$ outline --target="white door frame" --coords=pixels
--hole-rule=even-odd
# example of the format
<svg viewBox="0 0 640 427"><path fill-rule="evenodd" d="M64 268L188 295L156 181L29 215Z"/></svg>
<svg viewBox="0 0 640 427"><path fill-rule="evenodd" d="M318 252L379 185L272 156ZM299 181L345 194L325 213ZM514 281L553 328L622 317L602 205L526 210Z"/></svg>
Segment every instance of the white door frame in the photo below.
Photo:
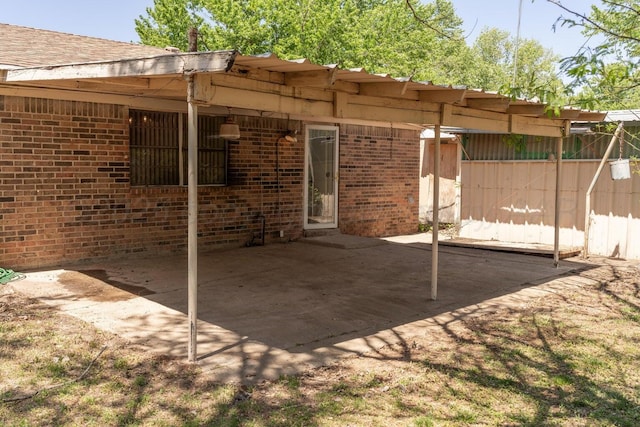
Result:
<svg viewBox="0 0 640 427"><path fill-rule="evenodd" d="M339 152L339 127L328 125L306 125L305 130L305 146L304 201L304 229L315 229L338 228L338 188ZM330 222L310 222L309 209L309 187L310 177L310 158L311 154L310 147L310 130L319 130L334 131L334 136L335 140L333 156L333 169L331 172L333 179L333 201L332 214L333 220Z"/></svg>

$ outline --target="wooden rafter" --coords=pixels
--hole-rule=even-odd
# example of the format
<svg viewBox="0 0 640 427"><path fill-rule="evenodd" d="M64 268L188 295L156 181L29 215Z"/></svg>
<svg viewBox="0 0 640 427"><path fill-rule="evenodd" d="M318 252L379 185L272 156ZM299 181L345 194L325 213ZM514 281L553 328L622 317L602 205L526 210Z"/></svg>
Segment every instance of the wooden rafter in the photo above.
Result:
<svg viewBox="0 0 640 427"><path fill-rule="evenodd" d="M419 91L419 100L426 102L434 102L452 104L457 103L461 103L463 100L467 91L464 89L430 89Z"/></svg>
<svg viewBox="0 0 640 427"><path fill-rule="evenodd" d="M292 72L285 73L284 79L284 83L289 86L313 87L324 88L330 88L334 86L336 82L336 79L338 68L329 68L325 69L312 71Z"/></svg>
<svg viewBox="0 0 640 427"><path fill-rule="evenodd" d="M497 112L507 112L510 104L510 99L507 97L491 97L489 98L466 98L466 105L470 108L481 110L485 110Z"/></svg>
<svg viewBox="0 0 640 427"><path fill-rule="evenodd" d="M377 96L395 98L400 98L414 100L419 100L419 95L418 91L412 90L408 90L408 82L401 82L387 82L365 83L360 83L359 88L360 86L359 94L367 96Z"/></svg>
<svg viewBox="0 0 640 427"><path fill-rule="evenodd" d="M537 116L544 116L546 108L545 105L539 104L512 104L508 106L507 113L514 115Z"/></svg>
<svg viewBox="0 0 640 427"><path fill-rule="evenodd" d="M603 114L570 109L564 110L559 118L546 117L544 104L522 101L512 101L509 97L461 88L442 87L407 79L395 80L387 75L374 75L362 70L341 70L334 66L318 66L305 61L283 61L272 55L257 57L242 57L234 62L236 52L208 52L188 54L174 54L131 60L7 70L0 73L0 93L30 93L45 90L58 95L68 93L75 99L107 100L125 105L171 105L174 110L186 99L186 76L196 75L193 101L204 108L218 106L246 111L260 111L312 119L380 123L392 123L422 126L441 125L497 132L514 132L545 136L557 136L566 133L565 118L589 121L602 120Z"/></svg>

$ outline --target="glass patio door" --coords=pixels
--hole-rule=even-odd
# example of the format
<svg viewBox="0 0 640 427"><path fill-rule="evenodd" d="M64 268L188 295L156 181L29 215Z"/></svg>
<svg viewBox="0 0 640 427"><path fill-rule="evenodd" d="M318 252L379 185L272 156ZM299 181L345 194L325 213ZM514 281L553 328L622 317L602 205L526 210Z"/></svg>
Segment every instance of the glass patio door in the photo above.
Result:
<svg viewBox="0 0 640 427"><path fill-rule="evenodd" d="M338 180L338 126L317 126L306 127L305 183L305 225L305 229L332 228L337 228Z"/></svg>

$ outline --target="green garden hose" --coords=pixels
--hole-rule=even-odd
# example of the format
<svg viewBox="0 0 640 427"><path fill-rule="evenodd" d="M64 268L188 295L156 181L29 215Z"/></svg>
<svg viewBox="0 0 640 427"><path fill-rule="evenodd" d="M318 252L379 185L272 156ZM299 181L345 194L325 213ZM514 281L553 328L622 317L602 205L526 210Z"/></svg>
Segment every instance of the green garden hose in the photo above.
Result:
<svg viewBox="0 0 640 427"><path fill-rule="evenodd" d="M12 270L8 269L0 268L0 284L6 284L11 281L21 279L25 277L22 273L15 272Z"/></svg>

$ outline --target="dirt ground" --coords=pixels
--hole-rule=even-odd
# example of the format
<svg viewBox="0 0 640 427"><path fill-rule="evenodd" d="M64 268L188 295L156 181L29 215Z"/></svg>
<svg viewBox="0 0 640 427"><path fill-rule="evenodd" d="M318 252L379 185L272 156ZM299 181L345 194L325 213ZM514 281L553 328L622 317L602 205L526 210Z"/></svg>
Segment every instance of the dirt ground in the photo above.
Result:
<svg viewBox="0 0 640 427"><path fill-rule="evenodd" d="M11 286L0 286L0 425L192 425L251 426L328 425L335 426L394 425L421 426L444 425L640 425L640 269L636 263L604 260L599 267L578 272L576 278L592 280L590 286L581 281L530 300L526 305L492 311L441 324L427 334L393 344L294 375L243 386L212 381L205 371L180 359L149 353L120 337L101 330L13 290Z"/></svg>

